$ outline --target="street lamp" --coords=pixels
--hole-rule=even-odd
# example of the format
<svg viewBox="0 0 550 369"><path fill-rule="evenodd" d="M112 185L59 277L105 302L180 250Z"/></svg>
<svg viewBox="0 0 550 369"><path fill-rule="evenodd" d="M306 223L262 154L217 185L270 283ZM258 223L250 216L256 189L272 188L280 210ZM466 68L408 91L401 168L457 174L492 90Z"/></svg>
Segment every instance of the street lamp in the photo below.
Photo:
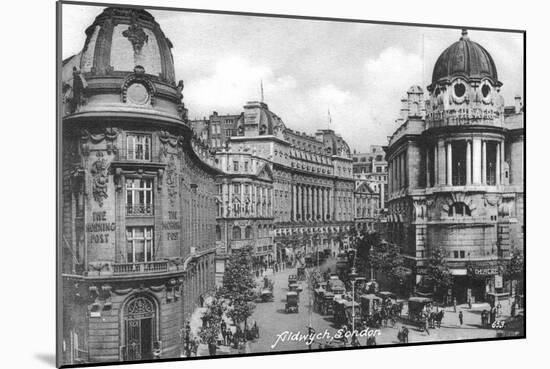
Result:
<svg viewBox="0 0 550 369"><path fill-rule="evenodd" d="M353 267L349 276L351 280L352 288L352 335L354 334L355 330L355 283L357 279L356 267Z"/></svg>

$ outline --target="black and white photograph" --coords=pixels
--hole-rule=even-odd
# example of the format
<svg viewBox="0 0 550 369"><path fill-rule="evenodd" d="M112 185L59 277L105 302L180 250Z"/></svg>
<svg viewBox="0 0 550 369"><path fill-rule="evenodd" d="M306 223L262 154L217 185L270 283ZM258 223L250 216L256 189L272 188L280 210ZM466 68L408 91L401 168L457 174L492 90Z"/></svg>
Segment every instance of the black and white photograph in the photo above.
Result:
<svg viewBox="0 0 550 369"><path fill-rule="evenodd" d="M74 2L57 2L57 159L57 366L75 366L202 359L255 355L339 351L343 361L350 350L447 343L519 339L526 337L525 202L525 36L526 30L423 24L412 18L401 23L379 20L330 18Z"/></svg>

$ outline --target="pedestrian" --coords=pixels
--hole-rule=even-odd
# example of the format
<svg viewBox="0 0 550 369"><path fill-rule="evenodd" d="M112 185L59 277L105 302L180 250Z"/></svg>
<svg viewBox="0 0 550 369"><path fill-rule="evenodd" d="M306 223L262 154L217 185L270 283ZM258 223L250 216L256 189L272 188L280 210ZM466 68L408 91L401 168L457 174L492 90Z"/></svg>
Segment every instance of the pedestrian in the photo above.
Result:
<svg viewBox="0 0 550 369"><path fill-rule="evenodd" d="M204 298L202 294L199 296L200 307L203 307L204 303Z"/></svg>
<svg viewBox="0 0 550 369"><path fill-rule="evenodd" d="M201 317L202 323L202 327L205 328L207 327L207 319L206 315L202 315Z"/></svg>
<svg viewBox="0 0 550 369"><path fill-rule="evenodd" d="M464 325L463 324L463 313L461 310L458 315L460 326Z"/></svg>
<svg viewBox="0 0 550 369"><path fill-rule="evenodd" d="M220 325L223 342L224 345L226 345L226 331L227 327L225 322L222 318L222 321Z"/></svg>
<svg viewBox="0 0 550 369"><path fill-rule="evenodd" d="M453 299L453 305L454 311L456 314L457 310L457 301L455 296Z"/></svg>
<svg viewBox="0 0 550 369"><path fill-rule="evenodd" d="M468 306L471 311L472 308L472 298L470 297L468 297Z"/></svg>
<svg viewBox="0 0 550 369"><path fill-rule="evenodd" d="M516 304L514 301L511 307L511 315L513 318L516 314Z"/></svg>
<svg viewBox="0 0 550 369"><path fill-rule="evenodd" d="M228 326L226 332L227 341L227 345L230 346L231 346L232 340L232 332Z"/></svg>
<svg viewBox="0 0 550 369"><path fill-rule="evenodd" d="M428 327L429 327L429 318L426 314L424 325L424 329L428 335L430 335Z"/></svg>

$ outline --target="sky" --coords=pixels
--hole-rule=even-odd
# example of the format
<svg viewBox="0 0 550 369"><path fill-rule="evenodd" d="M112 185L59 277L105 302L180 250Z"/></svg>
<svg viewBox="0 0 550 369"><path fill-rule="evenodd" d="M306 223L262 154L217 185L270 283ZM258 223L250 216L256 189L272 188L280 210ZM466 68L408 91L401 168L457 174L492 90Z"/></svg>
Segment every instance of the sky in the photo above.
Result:
<svg viewBox="0 0 550 369"><path fill-rule="evenodd" d="M341 134L353 150L365 152L370 144L387 145L387 139L397 127L395 120L399 117L400 100L411 85L420 85L426 92L426 86L430 84L433 67L439 55L449 46L460 38L461 29L451 29L327 21L151 10L166 36L172 41L176 78L185 82L184 99L190 119L207 117L214 111L223 114L239 114L247 101L260 100L260 83L263 82L264 100L272 111L282 118L288 128L313 134L317 129L329 127L329 110L331 119L330 128ZM523 93L523 34L517 33L469 30L470 39L482 45L493 57L502 86L501 93L508 105L512 105L514 97ZM85 30L102 11L103 7L63 4L62 55L64 59L81 51L85 40Z"/></svg>

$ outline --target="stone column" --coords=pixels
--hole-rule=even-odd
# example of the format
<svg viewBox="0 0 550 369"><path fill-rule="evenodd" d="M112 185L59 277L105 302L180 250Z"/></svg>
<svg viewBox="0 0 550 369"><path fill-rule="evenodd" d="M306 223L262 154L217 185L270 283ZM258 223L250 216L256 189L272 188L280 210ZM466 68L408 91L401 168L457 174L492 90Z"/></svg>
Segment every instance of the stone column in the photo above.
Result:
<svg viewBox="0 0 550 369"><path fill-rule="evenodd" d="M482 182L481 174L482 170L481 147L481 140L478 138L474 138L472 142L472 161L473 165L472 176L472 180L473 184L481 184Z"/></svg>
<svg viewBox="0 0 550 369"><path fill-rule="evenodd" d="M330 221L334 221L333 206L332 195L333 191L332 188L329 188L328 191L328 195L327 199L328 203L328 214L330 217Z"/></svg>
<svg viewBox="0 0 550 369"><path fill-rule="evenodd" d="M502 184L504 181L504 172L505 152L505 143L506 142L502 141L499 143L500 153L500 172L496 172L499 173L499 177L497 178L500 178L499 184Z"/></svg>
<svg viewBox="0 0 550 369"><path fill-rule="evenodd" d="M308 212L310 216L310 221L313 220L313 188L312 186L308 186Z"/></svg>
<svg viewBox="0 0 550 369"><path fill-rule="evenodd" d="M486 141L482 141L481 165L481 178L480 183L482 184L486 184L487 182L486 177L487 179L487 174L486 145Z"/></svg>
<svg viewBox="0 0 550 369"><path fill-rule="evenodd" d="M500 185L501 181L501 149L502 143L498 142L496 146L496 171L495 175L496 179L496 184L497 186Z"/></svg>
<svg viewBox="0 0 550 369"><path fill-rule="evenodd" d="M466 152L466 185L470 185L472 180L471 175L472 166L471 163L472 159L471 154L471 144L469 140L467 141Z"/></svg>
<svg viewBox="0 0 550 369"><path fill-rule="evenodd" d="M301 184L299 184L297 185L298 195L298 208L299 220L302 221L303 221L303 211L302 206L303 208L303 202L302 198L303 196L303 192Z"/></svg>
<svg viewBox="0 0 550 369"><path fill-rule="evenodd" d="M447 149L446 156L446 166L447 180L446 182L448 186L452 186L452 173L453 175L452 168L452 146L451 142L447 142L446 145Z"/></svg>
<svg viewBox="0 0 550 369"><path fill-rule="evenodd" d="M322 187L321 186L319 191L320 201L320 207L319 212L321 217L321 221L325 221L325 213L324 208L325 210L324 197L324 188Z"/></svg>
<svg viewBox="0 0 550 369"><path fill-rule="evenodd" d="M445 149L445 143L443 139L439 139L438 142L437 154L438 158L438 183L439 185L443 185L446 183L445 178L446 170Z"/></svg>
<svg viewBox="0 0 550 369"><path fill-rule="evenodd" d="M314 186L312 188L312 201L313 203L312 220L316 221L317 207L317 188L318 187Z"/></svg>
<svg viewBox="0 0 550 369"><path fill-rule="evenodd" d="M296 185L291 185L290 189L292 192L292 213L290 217L290 220L294 222L296 221Z"/></svg>
<svg viewBox="0 0 550 369"><path fill-rule="evenodd" d="M424 187L430 187L430 177L429 164L429 160L430 150L428 146L425 151L425 176L426 186Z"/></svg>

